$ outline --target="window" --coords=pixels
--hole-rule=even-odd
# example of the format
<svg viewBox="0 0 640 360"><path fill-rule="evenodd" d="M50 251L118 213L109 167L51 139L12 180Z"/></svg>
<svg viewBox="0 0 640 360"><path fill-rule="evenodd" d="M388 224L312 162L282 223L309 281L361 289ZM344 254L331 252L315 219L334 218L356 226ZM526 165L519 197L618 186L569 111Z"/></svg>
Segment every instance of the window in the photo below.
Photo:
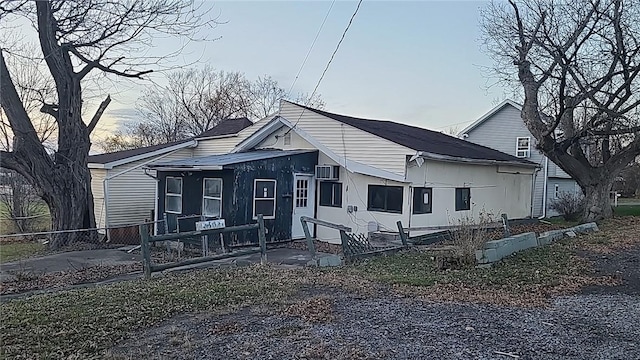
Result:
<svg viewBox="0 0 640 360"><path fill-rule="evenodd" d="M520 158L530 157L530 137L517 137L516 146L516 157L522 157Z"/></svg>
<svg viewBox="0 0 640 360"><path fill-rule="evenodd" d="M254 196L253 217L256 218L258 214L262 214L265 219L275 219L276 193L276 180L264 179L256 179L254 183Z"/></svg>
<svg viewBox="0 0 640 360"><path fill-rule="evenodd" d="M321 181L320 184L320 206L337 207L342 207L342 184L338 182Z"/></svg>
<svg viewBox="0 0 640 360"><path fill-rule="evenodd" d="M455 210L458 211L466 210L470 210L471 200L470 192L470 188L455 188Z"/></svg>
<svg viewBox="0 0 640 360"><path fill-rule="evenodd" d="M182 214L182 178L178 177L166 177L165 205L165 212L171 213Z"/></svg>
<svg viewBox="0 0 640 360"><path fill-rule="evenodd" d="M222 179L218 178L203 178L203 192L202 215L209 217L221 218L222 212Z"/></svg>
<svg viewBox="0 0 640 360"><path fill-rule="evenodd" d="M559 184L555 184L554 193L554 198L558 199L560 195L560 191Z"/></svg>
<svg viewBox="0 0 640 360"><path fill-rule="evenodd" d="M291 145L291 132L289 131L284 135L283 139L284 145Z"/></svg>
<svg viewBox="0 0 640 360"><path fill-rule="evenodd" d="M415 187L413 194L413 214L421 214L432 213L432 188Z"/></svg>
<svg viewBox="0 0 640 360"><path fill-rule="evenodd" d="M371 211L377 211L397 213L402 213L403 197L403 187L399 186L392 186L370 185L368 187L368 204L367 209Z"/></svg>

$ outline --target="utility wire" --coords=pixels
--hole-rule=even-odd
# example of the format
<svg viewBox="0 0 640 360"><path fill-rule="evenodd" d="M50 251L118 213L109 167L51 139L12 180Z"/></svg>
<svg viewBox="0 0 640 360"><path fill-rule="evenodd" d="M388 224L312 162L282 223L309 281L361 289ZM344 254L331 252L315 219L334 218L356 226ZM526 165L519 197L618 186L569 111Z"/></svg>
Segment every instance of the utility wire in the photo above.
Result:
<svg viewBox="0 0 640 360"><path fill-rule="evenodd" d="M300 114L296 121L293 125L283 136L289 133L292 129L296 127L300 120L306 110L306 107L310 104L330 66L345 37L348 31L352 24L354 19L358 12L363 0L359 0L358 4L347 25L329 60L322 73L312 92L310 97L307 99L307 103Z"/></svg>
<svg viewBox="0 0 640 360"><path fill-rule="evenodd" d="M289 98L294 87L306 63L323 28L334 5L337 0L333 0L319 28L303 61L296 75L292 84L287 93L287 97Z"/></svg>

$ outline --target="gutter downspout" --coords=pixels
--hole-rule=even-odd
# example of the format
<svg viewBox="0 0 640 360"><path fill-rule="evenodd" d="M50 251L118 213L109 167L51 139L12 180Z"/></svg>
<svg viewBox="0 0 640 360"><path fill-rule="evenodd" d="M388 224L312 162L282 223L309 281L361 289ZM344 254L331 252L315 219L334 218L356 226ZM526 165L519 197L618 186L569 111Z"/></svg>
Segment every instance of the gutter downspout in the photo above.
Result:
<svg viewBox="0 0 640 360"><path fill-rule="evenodd" d="M103 180L103 196L104 220L104 224L103 224L107 238L107 242L111 242L110 236L110 232L108 226L108 217L109 213L108 208L109 201L108 188L108 176L104 176L106 177ZM106 170L106 174L108 175L109 170Z"/></svg>
<svg viewBox="0 0 640 360"><path fill-rule="evenodd" d="M548 163L549 161L547 156L545 156L544 178L543 191L543 192L542 215L537 219L542 219L546 218L547 207L547 203L548 175Z"/></svg>

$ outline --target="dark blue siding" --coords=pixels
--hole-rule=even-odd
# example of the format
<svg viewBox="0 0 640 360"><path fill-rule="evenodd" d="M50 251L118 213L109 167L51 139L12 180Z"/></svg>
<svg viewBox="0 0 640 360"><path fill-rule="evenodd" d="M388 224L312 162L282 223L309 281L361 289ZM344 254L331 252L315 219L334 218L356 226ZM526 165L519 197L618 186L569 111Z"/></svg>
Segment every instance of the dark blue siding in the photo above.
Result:
<svg viewBox="0 0 640 360"><path fill-rule="evenodd" d="M255 179L273 179L277 180L276 189L276 206L275 219L269 219L265 220L268 241L286 240L291 238L293 202L293 178L295 173L303 173L312 174L317 163L318 152L306 153L248 162L227 166L224 170L212 171L158 172L159 182L158 219L162 219L164 211L165 180L167 176L183 176L183 215L201 214L202 200L202 178L223 178L223 205L222 216L228 226L252 223L256 221L253 217L253 195ZM257 238L256 234L246 232L231 235L226 241L236 244L256 243ZM180 221L180 231L193 230L195 220L192 221Z"/></svg>

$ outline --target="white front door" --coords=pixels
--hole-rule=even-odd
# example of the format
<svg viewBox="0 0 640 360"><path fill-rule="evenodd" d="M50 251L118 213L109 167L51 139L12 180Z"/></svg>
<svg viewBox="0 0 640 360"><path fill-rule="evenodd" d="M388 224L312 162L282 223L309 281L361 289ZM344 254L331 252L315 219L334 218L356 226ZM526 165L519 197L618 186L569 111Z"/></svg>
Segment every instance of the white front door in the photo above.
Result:
<svg viewBox="0 0 640 360"><path fill-rule="evenodd" d="M314 217L315 201L315 183L313 179L313 175L299 174L294 174L293 204L292 233L292 239L304 238L305 236L300 219L301 216ZM309 224L309 229L311 233L311 236L314 236L314 229L313 224Z"/></svg>

